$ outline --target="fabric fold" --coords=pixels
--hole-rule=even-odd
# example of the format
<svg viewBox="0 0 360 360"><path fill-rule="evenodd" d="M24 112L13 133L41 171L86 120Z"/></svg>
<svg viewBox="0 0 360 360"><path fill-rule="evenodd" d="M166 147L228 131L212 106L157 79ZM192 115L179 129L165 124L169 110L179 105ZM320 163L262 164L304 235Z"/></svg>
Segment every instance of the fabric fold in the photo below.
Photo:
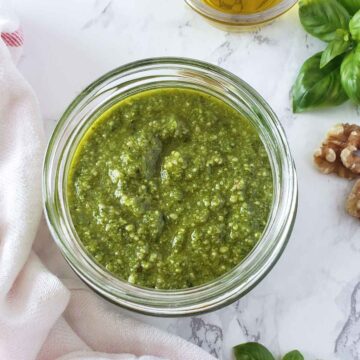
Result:
<svg viewBox="0 0 360 360"><path fill-rule="evenodd" d="M6 10L0 0L0 265L0 359L13 360L70 360L131 359L152 360L156 359L187 360L209 360L214 359L201 349L177 337L122 315L120 309L108 304L93 293L82 286L81 282L73 277L72 281L78 284L70 290L56 275L74 276L63 259L59 261L59 253L49 259L53 249L48 231L43 221L39 227L42 212L41 195L41 171L44 152L44 135L39 106L33 91L16 68L15 63L20 57L23 43L22 33L15 17ZM43 263L45 257L46 264L57 273L53 275ZM43 257L41 260L34 250L33 244L36 237L36 251Z"/></svg>

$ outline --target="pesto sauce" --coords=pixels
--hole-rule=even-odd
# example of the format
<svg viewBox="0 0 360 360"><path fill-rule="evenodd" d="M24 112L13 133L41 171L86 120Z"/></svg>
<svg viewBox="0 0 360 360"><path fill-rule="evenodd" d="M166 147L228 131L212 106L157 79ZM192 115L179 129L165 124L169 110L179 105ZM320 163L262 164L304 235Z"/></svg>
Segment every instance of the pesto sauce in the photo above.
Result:
<svg viewBox="0 0 360 360"><path fill-rule="evenodd" d="M249 121L226 103L203 92L180 88L167 88L146 91L122 100L99 116L80 142L72 162L68 180L68 200L70 212L75 229L84 246L96 261L117 277L148 288L167 289L181 289L203 284L220 276L238 265L249 253L260 238L267 222L273 198L273 178L267 153L256 131Z"/></svg>

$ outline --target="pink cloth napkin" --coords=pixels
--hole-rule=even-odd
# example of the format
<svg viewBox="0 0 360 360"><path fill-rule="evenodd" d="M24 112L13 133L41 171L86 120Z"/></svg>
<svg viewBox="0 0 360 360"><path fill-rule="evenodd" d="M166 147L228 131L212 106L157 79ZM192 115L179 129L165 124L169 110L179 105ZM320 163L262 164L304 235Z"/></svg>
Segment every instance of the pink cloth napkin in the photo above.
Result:
<svg viewBox="0 0 360 360"><path fill-rule="evenodd" d="M179 338L122 315L121 310L107 303L85 288L78 279L61 280L45 267L42 260L62 277L69 270L64 261L52 258L53 248L46 226L43 222L39 229L42 212L41 199L41 169L44 150L44 138L38 103L30 87L16 68L15 63L20 55L23 42L19 24L3 7L0 0L0 204L0 360L43 360L138 359L209 360L214 359L199 348ZM36 246L32 245L36 237Z"/></svg>

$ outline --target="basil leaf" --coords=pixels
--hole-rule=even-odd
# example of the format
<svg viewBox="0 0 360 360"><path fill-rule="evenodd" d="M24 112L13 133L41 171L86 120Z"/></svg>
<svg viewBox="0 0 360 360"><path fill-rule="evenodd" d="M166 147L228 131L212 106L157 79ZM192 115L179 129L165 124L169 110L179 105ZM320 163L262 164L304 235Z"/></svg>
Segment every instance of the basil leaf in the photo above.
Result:
<svg viewBox="0 0 360 360"><path fill-rule="evenodd" d="M350 35L347 31L342 29L338 29L336 32L336 38L329 43L327 47L322 54L321 60L320 63L320 68L322 68L328 64L333 59L349 50L352 44L350 40Z"/></svg>
<svg viewBox="0 0 360 360"><path fill-rule="evenodd" d="M349 26L350 32L351 34L353 39L357 41L360 41L360 11L358 11L353 17L350 21Z"/></svg>
<svg viewBox="0 0 360 360"><path fill-rule="evenodd" d="M360 0L338 0L338 2L344 6L348 11L350 14L351 15L355 14L359 9L360 11Z"/></svg>
<svg viewBox="0 0 360 360"><path fill-rule="evenodd" d="M301 23L307 32L316 37L324 41L329 42L335 39L337 29L342 29L347 30L350 16L346 9L339 3L335 0L300 0L299 5L299 14Z"/></svg>
<svg viewBox="0 0 360 360"><path fill-rule="evenodd" d="M340 65L343 57L338 57L321 69L320 68L320 62L322 55L321 51L308 59L303 65L300 71L292 91L293 103L293 110L295 113L318 107L331 106L339 105L346 101L348 98L341 84Z"/></svg>
<svg viewBox="0 0 360 360"><path fill-rule="evenodd" d="M282 360L304 360L304 358L302 354L297 350L294 350L285 355Z"/></svg>
<svg viewBox="0 0 360 360"><path fill-rule="evenodd" d="M346 56L341 65L341 82L344 89L347 94L352 101L357 104L360 104L360 45L359 45Z"/></svg>
<svg viewBox="0 0 360 360"><path fill-rule="evenodd" d="M239 345L233 348L234 353L235 357L236 360L275 360L272 354L262 345L258 343L250 342L251 343L247 343Z"/></svg>

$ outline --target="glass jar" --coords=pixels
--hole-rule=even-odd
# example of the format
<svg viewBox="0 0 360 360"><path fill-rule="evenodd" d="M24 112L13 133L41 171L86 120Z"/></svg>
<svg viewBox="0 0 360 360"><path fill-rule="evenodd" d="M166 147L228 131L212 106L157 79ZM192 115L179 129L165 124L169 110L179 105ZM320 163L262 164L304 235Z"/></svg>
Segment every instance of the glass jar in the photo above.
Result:
<svg viewBox="0 0 360 360"><path fill-rule="evenodd" d="M272 268L280 256L290 236L295 218L297 205L297 181L293 160L282 128L276 116L261 96L243 81L232 74L216 66L195 60L179 58L154 58L131 63L113 70L91 84L72 102L61 118L50 139L45 158L43 176L43 197L46 216L52 235L68 263L84 282L108 300L132 310L147 314L166 316L186 315L209 311L226 305L241 297L254 287ZM75 231L69 211L66 194L69 166L75 151L84 134L100 114L122 99L139 92L161 87L182 87L196 89L213 95L225 101L250 121L256 128L267 150L271 164L274 182L274 192L272 208L266 228L259 242L251 252L236 268L217 279L201 286L179 290L158 290L139 287L114 277L111 273L95 262L85 250Z"/></svg>
<svg viewBox="0 0 360 360"><path fill-rule="evenodd" d="M281 0L279 3L268 9L251 14L233 14L220 11L209 5L203 0L185 0L186 3L194 10L208 20L214 25L226 31L241 31L250 29L270 22L283 14L292 8L297 2L297 0Z"/></svg>

